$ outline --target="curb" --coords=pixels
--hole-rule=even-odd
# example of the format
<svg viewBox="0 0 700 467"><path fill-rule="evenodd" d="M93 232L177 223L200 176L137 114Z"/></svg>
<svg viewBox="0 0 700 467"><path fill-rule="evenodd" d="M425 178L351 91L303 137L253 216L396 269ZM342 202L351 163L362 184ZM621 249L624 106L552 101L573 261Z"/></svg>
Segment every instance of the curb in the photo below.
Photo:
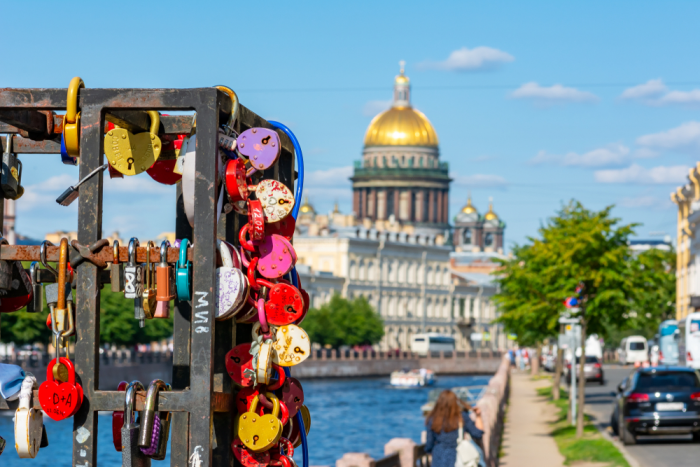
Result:
<svg viewBox="0 0 700 467"><path fill-rule="evenodd" d="M596 424L595 426L604 438L612 443L618 450L623 456L630 466L631 467L641 467L641 464L633 457L622 443L616 438L610 435L606 427L599 424Z"/></svg>

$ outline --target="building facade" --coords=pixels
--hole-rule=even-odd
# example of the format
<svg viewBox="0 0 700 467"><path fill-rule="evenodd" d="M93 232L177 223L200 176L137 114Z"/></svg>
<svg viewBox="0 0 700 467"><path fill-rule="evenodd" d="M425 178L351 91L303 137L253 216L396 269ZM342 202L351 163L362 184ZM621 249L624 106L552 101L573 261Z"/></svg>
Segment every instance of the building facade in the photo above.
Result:
<svg viewBox="0 0 700 467"><path fill-rule="evenodd" d="M696 235L698 226L700 226L700 163L694 168L690 169L688 178L690 182L678 188L671 195L671 199L678 207L677 239L676 290L676 319L681 320L694 311L700 311L700 235Z"/></svg>

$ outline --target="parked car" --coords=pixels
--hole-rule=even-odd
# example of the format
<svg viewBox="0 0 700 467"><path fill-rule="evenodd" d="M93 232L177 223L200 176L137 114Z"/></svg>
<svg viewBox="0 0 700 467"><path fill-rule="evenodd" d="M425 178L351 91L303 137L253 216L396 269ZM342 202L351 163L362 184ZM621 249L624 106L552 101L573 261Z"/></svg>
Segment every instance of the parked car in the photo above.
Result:
<svg viewBox="0 0 700 467"><path fill-rule="evenodd" d="M700 376L696 370L690 368L673 366L641 368L618 385L615 404L611 417L611 426L624 444L635 444L639 435L692 434L694 441L700 441Z"/></svg>
<svg viewBox="0 0 700 467"><path fill-rule="evenodd" d="M556 369L556 354L547 354L543 355L543 367L546 371L550 372L554 372Z"/></svg>
<svg viewBox="0 0 700 467"><path fill-rule="evenodd" d="M604 382L604 374L601 362L597 356L587 355L584 364L584 373L587 381L596 381L603 386ZM571 384L572 377L571 372L572 366L569 362L566 367L566 371L565 373L568 384ZM578 378L580 368L580 357L576 357L576 374Z"/></svg>

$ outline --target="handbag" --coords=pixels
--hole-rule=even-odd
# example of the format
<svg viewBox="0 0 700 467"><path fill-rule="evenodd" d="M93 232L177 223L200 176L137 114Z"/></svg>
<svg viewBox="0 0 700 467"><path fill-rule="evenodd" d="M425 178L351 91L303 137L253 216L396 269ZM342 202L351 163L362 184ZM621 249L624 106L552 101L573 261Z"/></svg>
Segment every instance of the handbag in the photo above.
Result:
<svg viewBox="0 0 700 467"><path fill-rule="evenodd" d="M460 420L458 432L458 438L457 442L455 467L478 467L480 460L480 454L471 441L471 439L464 439L463 422L464 421Z"/></svg>

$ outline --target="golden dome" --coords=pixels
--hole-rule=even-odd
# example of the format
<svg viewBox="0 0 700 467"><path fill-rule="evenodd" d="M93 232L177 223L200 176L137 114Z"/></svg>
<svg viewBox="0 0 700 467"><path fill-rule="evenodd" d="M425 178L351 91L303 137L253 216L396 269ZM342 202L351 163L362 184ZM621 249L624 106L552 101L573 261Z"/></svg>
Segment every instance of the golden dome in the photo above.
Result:
<svg viewBox="0 0 700 467"><path fill-rule="evenodd" d="M470 197L469 195L467 204L462 208L461 212L467 214L478 213L477 209L472 205L471 195Z"/></svg>
<svg viewBox="0 0 700 467"><path fill-rule="evenodd" d="M423 113L411 107L393 107L377 115L370 124L366 133L364 142L364 146L425 146L438 147L438 137L431 123Z"/></svg>
<svg viewBox="0 0 700 467"><path fill-rule="evenodd" d="M492 200L490 200L489 209L489 210L484 216L485 220L497 220L499 219L497 214L493 211L493 205Z"/></svg>
<svg viewBox="0 0 700 467"><path fill-rule="evenodd" d="M305 197L304 201L301 207L300 208L300 212L303 214L315 214L315 212L314 208L309 204L308 196L306 197Z"/></svg>

